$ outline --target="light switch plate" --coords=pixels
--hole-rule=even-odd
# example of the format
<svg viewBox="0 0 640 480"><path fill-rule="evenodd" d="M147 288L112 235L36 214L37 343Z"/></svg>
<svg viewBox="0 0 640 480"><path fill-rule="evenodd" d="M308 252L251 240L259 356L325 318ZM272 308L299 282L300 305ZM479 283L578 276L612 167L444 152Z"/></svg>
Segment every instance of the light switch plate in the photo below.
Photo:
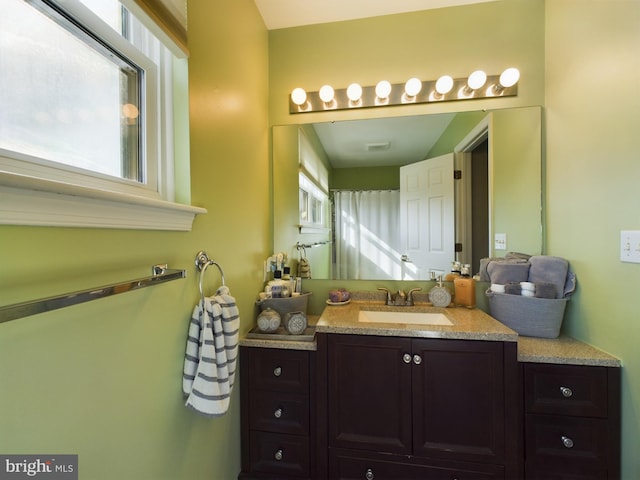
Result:
<svg viewBox="0 0 640 480"><path fill-rule="evenodd" d="M494 238L494 246L495 250L507 250L507 237L506 233L495 233Z"/></svg>
<svg viewBox="0 0 640 480"><path fill-rule="evenodd" d="M640 231L620 231L620 261L631 263L640 263Z"/></svg>

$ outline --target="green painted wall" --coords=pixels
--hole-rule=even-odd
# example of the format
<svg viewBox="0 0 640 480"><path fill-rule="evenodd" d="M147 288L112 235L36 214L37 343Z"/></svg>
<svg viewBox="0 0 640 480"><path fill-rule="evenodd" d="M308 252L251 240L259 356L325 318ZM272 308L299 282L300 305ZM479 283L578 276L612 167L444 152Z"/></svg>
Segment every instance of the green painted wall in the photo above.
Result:
<svg viewBox="0 0 640 480"><path fill-rule="evenodd" d="M622 359L622 479L629 480L640 478L640 458L637 453L640 442L640 311L637 300L640 283L640 265L619 262L620 230L640 230L640 217L637 209L640 204L640 163L637 152L637 135L640 122L640 57L637 52L640 41L640 2L633 0L608 1L588 0L551 0L546 3L546 191L547 253L568 258L577 274L578 290L568 305L564 330Z"/></svg>
<svg viewBox="0 0 640 480"><path fill-rule="evenodd" d="M400 181L399 168L391 166L382 166L379 167L338 168L334 170L331 187L333 189L348 189L359 190L378 189L382 190L387 189L399 189L400 185Z"/></svg>
<svg viewBox="0 0 640 480"><path fill-rule="evenodd" d="M148 275L152 264L166 262L172 267L186 269L189 277L173 282L11 322L0 325L0 453L79 453L79 478L90 480L125 480L234 479L240 470L239 397L236 389L229 413L218 419L205 419L184 407L181 391L182 365L189 319L199 295L193 258L203 248L224 266L227 281L240 306L243 333L253 325L255 293L262 287L261 264L271 245L268 197L268 35L252 0L189 2L189 75L180 77L191 88L190 105L181 106L182 119L190 111L191 137L181 142L191 147L191 203L207 208L209 213L196 219L193 230L188 233L0 226L0 306ZM216 272L208 270L204 288L210 293L219 282Z"/></svg>
<svg viewBox="0 0 640 480"><path fill-rule="evenodd" d="M403 115L542 105L544 100L544 0L503 0L472 5L366 19L275 30L269 32L270 93L270 118L273 125ZM517 66L522 74L517 97L432 104L290 115L288 111L288 95L297 86L316 92L325 82L341 89L354 82L372 86L384 78L398 84L413 76L434 80L444 73L463 78L477 68L482 68L491 73L499 73L509 66Z"/></svg>
<svg viewBox="0 0 640 480"><path fill-rule="evenodd" d="M145 275L150 264L161 262L189 270L188 279L0 325L0 378L4 387L0 399L0 450L4 453L79 452L81 479L183 479L234 478L239 468L239 408L237 394L228 415L218 420L205 420L184 409L179 388L187 323L197 296L197 277L191 267L197 250L204 248L224 265L227 279L243 313L243 331L251 328L253 302L262 282L261 263L271 251L270 196L268 181L268 118L275 124L329 120L322 113L293 119L286 111L286 95L298 84L317 88L326 81L345 86L354 79L371 85L383 76L398 82L410 75L449 73L462 76L478 66L493 71L515 63L523 77L518 98L495 100L502 107L544 105L547 253L567 257L578 274L579 289L569 306L564 330L623 359L623 480L640 478L640 462L635 453L640 442L640 358L636 344L640 334L637 305L633 302L640 282L640 267L618 261L619 229L640 229L634 207L640 203L634 126L640 124L639 84L640 4L635 0L513 0L407 15L277 31L267 34L251 0L189 2L192 203L210 209L188 233L0 226L0 305ZM327 289L337 286L328 281L311 281L312 311L321 311ZM451 103L410 109L412 113L459 108ZM468 110L496 106L496 102L469 102ZM339 285L373 289L379 282ZM380 48L377 62L369 61L371 48ZM385 110L386 115L406 114L402 107ZM615 87L599 95L608 82ZM417 282L427 291L430 282ZM346 119L344 111L331 117Z"/></svg>
<svg viewBox="0 0 640 480"><path fill-rule="evenodd" d="M320 278L329 278L331 269L331 250L329 244L325 243L331 239L328 232L299 234L300 221L299 216L299 131L303 131L318 156L327 166L329 173L329 181L332 182L332 171L328 164L326 156L312 127L308 126L293 126L279 126L272 129L272 166L273 190L272 194L273 236L273 252L283 252L287 254L292 273L296 273L299 259L303 257L307 258L311 267L311 275ZM299 243L306 246L321 242L322 246L300 250L295 246Z"/></svg>

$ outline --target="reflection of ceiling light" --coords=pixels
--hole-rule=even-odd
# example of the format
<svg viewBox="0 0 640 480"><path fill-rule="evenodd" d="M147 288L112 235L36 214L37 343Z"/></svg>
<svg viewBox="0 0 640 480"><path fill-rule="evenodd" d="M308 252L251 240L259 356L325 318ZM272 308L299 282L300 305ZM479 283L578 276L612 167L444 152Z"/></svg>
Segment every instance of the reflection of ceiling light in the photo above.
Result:
<svg viewBox="0 0 640 480"><path fill-rule="evenodd" d="M362 93L362 87L357 83L352 83L347 89L347 96L352 102L356 102L361 99Z"/></svg>
<svg viewBox="0 0 640 480"><path fill-rule="evenodd" d="M414 77L408 80L405 85L405 91L406 95L410 97L414 97L421 91L422 87L422 83L419 79Z"/></svg>
<svg viewBox="0 0 640 480"><path fill-rule="evenodd" d="M334 98L334 90L331 86L327 85L325 85L320 89L319 94L321 100L326 103L330 103Z"/></svg>
<svg viewBox="0 0 640 480"><path fill-rule="evenodd" d="M302 105L306 102L307 96L307 95L304 89L300 88L296 88L292 91L291 96L292 100L294 104L298 105Z"/></svg>
<svg viewBox="0 0 640 480"><path fill-rule="evenodd" d="M134 105L130 103L129 103L122 105L122 111L125 118L132 119L138 118L139 114L139 112L138 108Z"/></svg>
<svg viewBox="0 0 640 480"><path fill-rule="evenodd" d="M387 80L382 80L376 85L375 90L376 96L381 99L385 99L388 98L391 92L392 87L390 83L391 82L385 81Z"/></svg>
<svg viewBox="0 0 640 480"><path fill-rule="evenodd" d="M450 92L453 87L454 82L452 76L444 75L439 78L436 83L435 88L440 95L444 95Z"/></svg>
<svg viewBox="0 0 640 480"><path fill-rule="evenodd" d="M385 151L390 149L390 142L388 141L386 142L370 143L366 144L366 150L370 152L381 151Z"/></svg>

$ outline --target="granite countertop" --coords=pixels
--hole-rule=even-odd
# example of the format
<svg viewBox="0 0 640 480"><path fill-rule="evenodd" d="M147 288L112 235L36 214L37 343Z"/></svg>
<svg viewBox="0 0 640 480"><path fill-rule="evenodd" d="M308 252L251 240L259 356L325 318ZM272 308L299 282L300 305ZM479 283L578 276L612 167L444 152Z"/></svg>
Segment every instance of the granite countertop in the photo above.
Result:
<svg viewBox="0 0 640 480"><path fill-rule="evenodd" d="M434 307L429 304L417 304L411 307L405 306L397 307L384 305L384 302L370 301L365 302L353 301L345 305L335 306L326 306L316 326L316 332L321 333L328 333L429 338L458 339L517 342L518 334L481 310L456 307L442 308ZM454 325L422 325L358 322L360 309L383 311L443 313Z"/></svg>
<svg viewBox="0 0 640 480"><path fill-rule="evenodd" d="M518 362L545 363L575 365L601 366L610 367L621 367L621 361L617 358L602 351L597 348L568 336L561 335L558 339L548 339L528 337L518 337Z"/></svg>
<svg viewBox="0 0 640 480"><path fill-rule="evenodd" d="M619 359L583 342L564 335L554 339L537 338L521 336L486 313L479 309L453 308L439 308L418 300L423 298L416 294L416 305L412 307L402 307L386 306L382 297L376 292L357 292L353 301L342 305L328 305L321 315L308 315L309 329L302 336L263 334L252 332L240 341L240 346L316 351L315 333L326 333L454 339L485 340L517 342L519 362L616 367L620 367L622 363ZM358 322L360 309L383 311L443 313L454 325L420 325Z"/></svg>

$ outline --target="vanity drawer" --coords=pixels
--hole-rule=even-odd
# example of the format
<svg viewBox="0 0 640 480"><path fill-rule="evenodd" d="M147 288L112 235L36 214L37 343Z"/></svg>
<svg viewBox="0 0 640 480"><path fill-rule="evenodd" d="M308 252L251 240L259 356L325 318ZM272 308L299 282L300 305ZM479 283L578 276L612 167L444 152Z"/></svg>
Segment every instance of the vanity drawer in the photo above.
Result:
<svg viewBox="0 0 640 480"><path fill-rule="evenodd" d="M504 471L502 466L492 465L436 461L431 459L426 461L417 457L359 452L348 450L338 450L330 453L330 478L340 480L457 480L504 480Z"/></svg>
<svg viewBox="0 0 640 480"><path fill-rule="evenodd" d="M540 466L554 464L561 466L600 469L606 468L607 458L608 425L606 420L593 418L580 418L561 416L528 414L525 419L526 441L525 449L526 457L526 462Z"/></svg>
<svg viewBox="0 0 640 480"><path fill-rule="evenodd" d="M307 437L252 431L250 444L252 464L250 471L288 476L308 477L310 473L309 458L309 442Z"/></svg>
<svg viewBox="0 0 640 480"><path fill-rule="evenodd" d="M607 371L605 367L562 365L526 364L524 370L525 409L527 413L538 413L607 418Z"/></svg>
<svg viewBox="0 0 640 480"><path fill-rule="evenodd" d="M303 435L309 435L309 403L308 396L288 393L265 391L255 391L251 393L250 404L250 428L256 430Z"/></svg>
<svg viewBox="0 0 640 480"><path fill-rule="evenodd" d="M252 389L269 390L294 393L309 394L309 357L307 351L250 348L249 362L250 382Z"/></svg>

